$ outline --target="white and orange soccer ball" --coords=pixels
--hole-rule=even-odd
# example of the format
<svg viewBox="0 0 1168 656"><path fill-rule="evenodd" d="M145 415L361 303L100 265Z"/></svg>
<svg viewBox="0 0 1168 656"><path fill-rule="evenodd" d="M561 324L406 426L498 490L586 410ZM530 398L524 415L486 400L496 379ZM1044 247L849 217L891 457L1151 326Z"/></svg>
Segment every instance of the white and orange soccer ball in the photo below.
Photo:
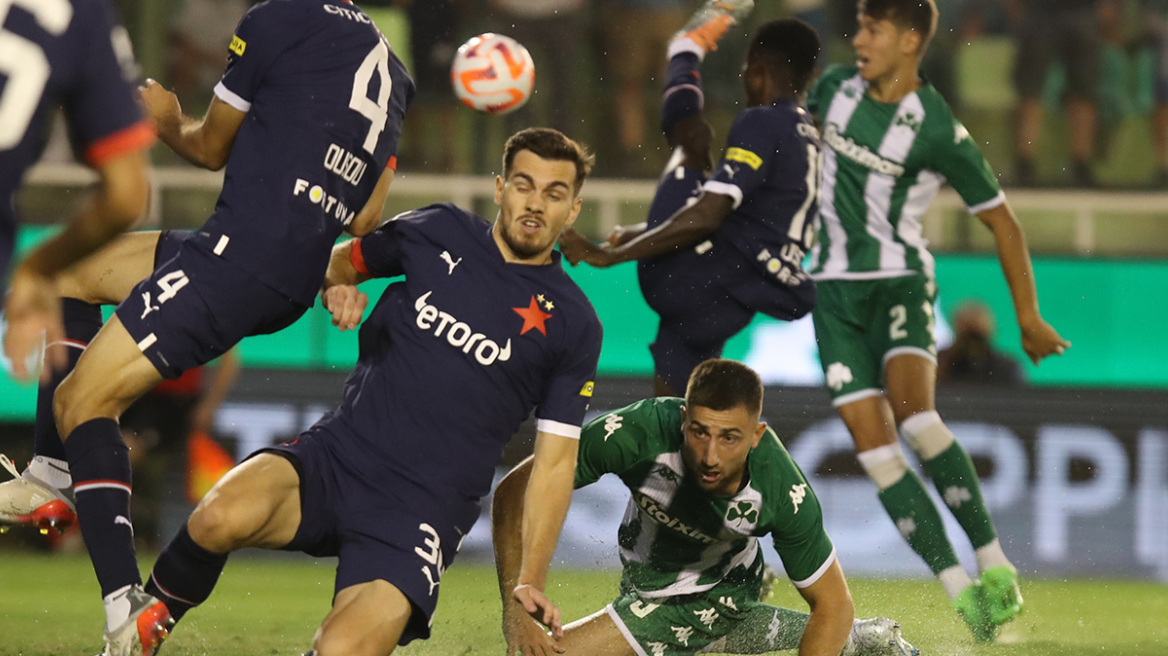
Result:
<svg viewBox="0 0 1168 656"><path fill-rule="evenodd" d="M491 114L506 114L526 104L533 90L535 71L534 63L527 49L512 38L500 34L484 33L469 40L459 48L453 62L451 73L451 80L454 92L462 103L476 110Z"/></svg>

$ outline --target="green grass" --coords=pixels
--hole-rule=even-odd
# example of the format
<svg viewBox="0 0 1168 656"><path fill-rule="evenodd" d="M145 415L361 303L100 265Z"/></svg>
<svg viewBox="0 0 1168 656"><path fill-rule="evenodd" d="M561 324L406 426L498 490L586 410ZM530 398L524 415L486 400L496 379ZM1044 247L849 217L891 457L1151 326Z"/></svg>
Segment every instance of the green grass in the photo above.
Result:
<svg viewBox="0 0 1168 656"><path fill-rule="evenodd" d="M1101 654L1160 656L1168 652L1168 587L1130 581L1044 580L1025 582L1027 610L997 645L975 647L963 626L949 608L940 587L930 580L851 580L858 616L887 615L901 620L906 636L927 655L1095 656ZM163 651L164 656L229 655L268 655L297 656L308 648L314 630L327 611L332 589L333 564L304 558L261 558L238 556L231 561L212 599L185 619ZM98 653L102 616L95 579L84 556L45 556L7 552L0 554L0 620L4 645L0 653L27 656ZM404 655L453 656L503 653L493 569L463 564L447 572L432 639L397 651ZM617 574L610 572L557 572L550 590L568 618L576 618L600 608L613 597ZM778 602L798 608L803 604L792 589L783 589Z"/></svg>

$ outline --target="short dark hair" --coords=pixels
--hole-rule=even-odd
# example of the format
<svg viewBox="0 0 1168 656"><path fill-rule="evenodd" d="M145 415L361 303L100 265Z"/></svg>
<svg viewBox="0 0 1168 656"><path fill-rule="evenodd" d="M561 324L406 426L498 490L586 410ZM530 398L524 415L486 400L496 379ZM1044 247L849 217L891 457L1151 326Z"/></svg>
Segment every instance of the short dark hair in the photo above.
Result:
<svg viewBox="0 0 1168 656"><path fill-rule="evenodd" d="M748 58L760 57L773 68L783 66L789 70L794 91L800 93L806 89L813 73L818 55L821 49L821 42L815 29L805 22L791 18L771 21L761 26L754 35L748 50Z"/></svg>
<svg viewBox="0 0 1168 656"><path fill-rule="evenodd" d="M699 364L692 372L688 382L685 396L687 408L698 406L718 411L726 411L743 405L754 415L760 414L763 395L763 387L759 375L751 368L737 361L726 359L709 359Z"/></svg>
<svg viewBox="0 0 1168 656"><path fill-rule="evenodd" d="M583 144L576 142L557 130L549 128L527 128L511 136L507 141L504 148L503 161L504 179L509 177L515 157L522 150L527 150L544 159L571 161L576 167L576 176L574 182L575 193L579 192L595 161L594 157Z"/></svg>
<svg viewBox="0 0 1168 656"><path fill-rule="evenodd" d="M910 29L916 31L922 38L919 54L923 55L936 31L938 18L938 10L933 0L859 0L857 7L858 13L879 20L888 20L902 29Z"/></svg>

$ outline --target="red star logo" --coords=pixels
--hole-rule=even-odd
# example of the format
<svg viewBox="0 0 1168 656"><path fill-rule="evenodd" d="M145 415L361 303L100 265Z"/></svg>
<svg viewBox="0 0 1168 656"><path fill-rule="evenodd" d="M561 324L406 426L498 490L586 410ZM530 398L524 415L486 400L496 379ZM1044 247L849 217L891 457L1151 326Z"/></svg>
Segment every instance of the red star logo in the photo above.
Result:
<svg viewBox="0 0 1168 656"><path fill-rule="evenodd" d="M516 307L511 309L524 319L524 323L520 334L522 335L534 328L537 329L546 337L547 334L545 326L546 320L552 318L551 314L543 312L540 308L536 298L532 295L529 307L524 308Z"/></svg>

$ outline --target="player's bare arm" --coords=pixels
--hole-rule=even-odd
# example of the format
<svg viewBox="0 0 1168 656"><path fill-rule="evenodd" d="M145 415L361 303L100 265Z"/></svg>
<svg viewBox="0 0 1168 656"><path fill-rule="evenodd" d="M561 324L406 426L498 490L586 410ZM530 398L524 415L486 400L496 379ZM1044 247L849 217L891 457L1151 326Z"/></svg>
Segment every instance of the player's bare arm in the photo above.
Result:
<svg viewBox="0 0 1168 656"><path fill-rule="evenodd" d="M654 229L645 231L623 244L614 246L607 242L599 246L589 242L570 230L565 230L560 241L561 249L565 257L574 265L581 261L603 268L628 261L638 260L669 253L693 244L715 232L733 209L733 199L729 196L708 192L701 195L696 203L679 211Z"/></svg>
<svg viewBox="0 0 1168 656"><path fill-rule="evenodd" d="M798 650L798 656L838 656L846 643L854 620L854 606L839 561L835 561L817 581L799 591L810 607L810 616Z"/></svg>
<svg viewBox="0 0 1168 656"><path fill-rule="evenodd" d="M217 96L212 98L211 104L206 113L201 119L194 119L183 114L177 96L151 79L147 79L145 85L139 88L140 102L148 118L153 121L160 139L186 160L198 166L211 170L221 170L226 164L236 135L247 114L220 100Z"/></svg>
<svg viewBox="0 0 1168 656"><path fill-rule="evenodd" d="M533 466L533 457L528 457L508 473L495 489L491 509L491 524L494 549L502 606L502 625L508 656L518 654L542 656L563 651L532 618L523 604L513 593L517 586L523 557L521 540L522 518L525 512L525 494L528 489Z"/></svg>
<svg viewBox="0 0 1168 656"><path fill-rule="evenodd" d="M395 176L395 171L391 168L385 168L370 197L364 206L349 225L345 229L349 234L358 237L367 235L379 226L382 221L383 212L389 189Z"/></svg>
<svg viewBox="0 0 1168 656"><path fill-rule="evenodd" d="M1033 363L1038 364L1040 360L1053 354L1061 355L1071 344L1060 336L1055 329L1042 319L1039 309L1033 271L1024 232L1008 203L1004 203L978 213L978 217L994 234L999 260L1009 288L1022 334L1022 346Z"/></svg>
<svg viewBox="0 0 1168 656"><path fill-rule="evenodd" d="M513 595L520 601L527 612L550 628L557 639L563 636L559 609L544 594L548 569L571 498L577 459L578 440L550 433L539 431L536 438L532 472L526 491L521 533L522 539L522 559Z"/></svg>
<svg viewBox="0 0 1168 656"><path fill-rule="evenodd" d="M42 332L48 343L62 339L65 333L60 321L60 308L54 279L61 271L89 255L129 228L144 214L149 198L148 160L142 151L134 151L112 159L96 166L99 180L96 192L85 202L66 227L33 251L13 272L5 308L8 327L4 342L4 352L13 364L13 373L21 381L30 377L26 361L28 355L42 343ZM46 356L50 368L64 366L64 353L59 349L52 349Z"/></svg>
<svg viewBox="0 0 1168 656"><path fill-rule="evenodd" d="M622 245L644 233L648 228L648 223L643 221L636 224L628 225L618 225L612 229L602 244L610 247L614 247Z"/></svg>
<svg viewBox="0 0 1168 656"><path fill-rule="evenodd" d="M358 271L352 260L352 253L356 240L350 240L334 246L322 286L321 297L323 305L332 315L332 324L342 331L354 329L359 325L368 301L367 295L357 289L356 285L371 278L369 274Z"/></svg>

